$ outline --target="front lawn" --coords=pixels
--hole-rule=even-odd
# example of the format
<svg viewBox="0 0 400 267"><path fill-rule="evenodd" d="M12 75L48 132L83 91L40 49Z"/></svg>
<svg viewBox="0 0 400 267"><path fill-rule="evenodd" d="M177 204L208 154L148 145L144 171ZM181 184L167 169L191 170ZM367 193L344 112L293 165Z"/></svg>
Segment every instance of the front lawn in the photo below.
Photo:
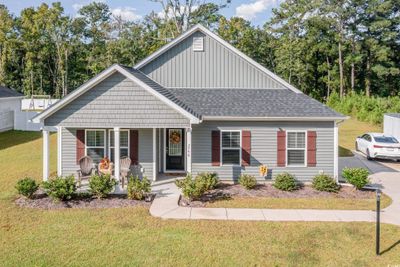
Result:
<svg viewBox="0 0 400 267"><path fill-rule="evenodd" d="M145 207L110 208L106 209L66 209L49 211L18 207L14 202L16 195L14 185L19 178L29 175L39 180L41 175L41 139L39 133L14 132L0 133L0 266L137 266L142 265L155 266L248 266L252 265L307 266L384 266L400 264L400 248L399 244L400 228L390 225L382 225L382 250L388 250L381 256L376 258L374 250L375 225L371 223L359 223L283 222L209 221L163 220L151 217ZM55 172L56 156L56 135L51 135L51 171Z"/></svg>
<svg viewBox="0 0 400 267"><path fill-rule="evenodd" d="M349 156L353 156L353 153L351 151L355 149L355 141L357 137L365 133L370 132L382 132L382 127L380 126L365 122L361 122L353 118L351 118L339 124L339 156L344 157Z"/></svg>
<svg viewBox="0 0 400 267"><path fill-rule="evenodd" d="M234 198L207 203L206 207L242 208L254 208L277 209L330 209L353 210L374 210L376 207L376 201L374 198L366 199L352 199L328 198L270 198L264 197L258 198L240 197L238 198L234 197ZM391 202L390 197L383 195L381 202L382 208L389 206Z"/></svg>

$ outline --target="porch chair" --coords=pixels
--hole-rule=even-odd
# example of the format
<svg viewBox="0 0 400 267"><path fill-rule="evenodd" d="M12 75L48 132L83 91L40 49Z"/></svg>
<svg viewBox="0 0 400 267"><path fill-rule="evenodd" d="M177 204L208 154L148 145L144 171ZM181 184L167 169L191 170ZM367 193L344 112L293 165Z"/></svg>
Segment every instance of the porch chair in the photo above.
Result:
<svg viewBox="0 0 400 267"><path fill-rule="evenodd" d="M122 184L122 188L124 188L125 183L125 179L126 179L128 183L128 176L131 171L130 169L131 163L131 159L128 157L124 157L120 159L120 172Z"/></svg>
<svg viewBox="0 0 400 267"><path fill-rule="evenodd" d="M81 186L81 183L83 179L88 179L92 176L91 175L95 174L96 170L92 158L88 156L84 156L78 161L80 168L81 169L77 170L78 178L78 186Z"/></svg>

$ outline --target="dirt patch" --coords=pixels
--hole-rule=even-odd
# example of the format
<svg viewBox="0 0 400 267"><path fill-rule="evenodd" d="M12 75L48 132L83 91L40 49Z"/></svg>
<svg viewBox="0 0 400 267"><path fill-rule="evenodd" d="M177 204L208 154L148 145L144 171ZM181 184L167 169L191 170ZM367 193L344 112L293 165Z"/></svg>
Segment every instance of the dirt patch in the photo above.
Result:
<svg viewBox="0 0 400 267"><path fill-rule="evenodd" d="M60 209L75 208L107 208L130 207L137 206L150 207L152 201L148 202L142 200L132 200L128 199L123 195L110 195L109 197L102 199L98 199L86 194L77 195L74 199L66 201L60 201L56 202L45 194L39 193L34 195L34 199L29 199L22 197L18 198L15 202L18 206L23 207L34 208L48 210ZM155 197L153 195L152 199Z"/></svg>
<svg viewBox="0 0 400 267"><path fill-rule="evenodd" d="M311 199L324 198L351 199L373 199L375 196L375 192L367 190L356 190L352 187L345 186L341 187L338 193L333 193L318 191L307 185L301 187L297 190L289 192L278 190L270 184L258 185L253 189L247 190L238 184L220 184L217 188L206 193L199 199L194 201L190 201L182 196L179 203L181 206L200 207L204 207L208 204L219 200L225 200L237 197L244 198L307 198Z"/></svg>

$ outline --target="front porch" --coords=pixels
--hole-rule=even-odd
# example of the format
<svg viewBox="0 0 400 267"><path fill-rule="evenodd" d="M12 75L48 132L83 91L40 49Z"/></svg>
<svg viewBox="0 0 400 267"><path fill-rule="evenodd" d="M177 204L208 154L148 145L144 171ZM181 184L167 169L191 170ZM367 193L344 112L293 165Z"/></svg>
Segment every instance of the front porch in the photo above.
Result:
<svg viewBox="0 0 400 267"><path fill-rule="evenodd" d="M57 131L57 176L75 175L77 178L77 172L80 168L79 163L79 159L85 156L91 157L96 167L102 158L107 157L113 162L113 170L112 175L119 183L116 187L115 193L122 193L126 192L126 185L122 189L120 158L127 157L131 158L131 173L140 177L147 177L154 185L161 184L173 181L177 178L183 177L188 173L192 173L192 157L191 153L192 135L192 131L191 127L185 128L127 128L123 127L103 128L77 128L57 126L58 127L45 127L42 129L43 137L43 181L49 180L49 152L50 148L49 137L50 131ZM88 189L87 181L82 183L80 190L84 191Z"/></svg>

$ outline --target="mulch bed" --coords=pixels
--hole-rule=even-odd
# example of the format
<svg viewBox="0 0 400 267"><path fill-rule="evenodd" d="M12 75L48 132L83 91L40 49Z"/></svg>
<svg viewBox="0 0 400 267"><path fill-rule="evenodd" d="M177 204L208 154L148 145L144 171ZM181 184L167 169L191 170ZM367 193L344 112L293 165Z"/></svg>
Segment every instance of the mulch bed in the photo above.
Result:
<svg viewBox="0 0 400 267"><path fill-rule="evenodd" d="M342 186L338 193L331 193L314 190L311 186L307 185L301 187L297 190L290 192L282 191L277 189L270 184L259 184L254 189L248 190L237 184L219 184L217 188L206 193L198 200L190 201L182 196L179 203L181 206L198 207L205 207L207 203L211 203L220 200L228 199L237 197L241 198L245 197L252 198L260 197L265 198L331 198L354 199L372 199L375 195L374 191L365 190L356 190L352 187L346 186Z"/></svg>
<svg viewBox="0 0 400 267"><path fill-rule="evenodd" d="M48 210L75 208L108 208L131 207L139 206L146 207L150 207L151 202L146 202L143 200L133 200L127 199L125 195L111 195L106 198L102 199L98 199L93 197L88 194L78 194L74 199L66 201L55 201L42 192L40 192L35 194L33 199L28 199L24 197L17 198L15 202L18 206L32 208Z"/></svg>

